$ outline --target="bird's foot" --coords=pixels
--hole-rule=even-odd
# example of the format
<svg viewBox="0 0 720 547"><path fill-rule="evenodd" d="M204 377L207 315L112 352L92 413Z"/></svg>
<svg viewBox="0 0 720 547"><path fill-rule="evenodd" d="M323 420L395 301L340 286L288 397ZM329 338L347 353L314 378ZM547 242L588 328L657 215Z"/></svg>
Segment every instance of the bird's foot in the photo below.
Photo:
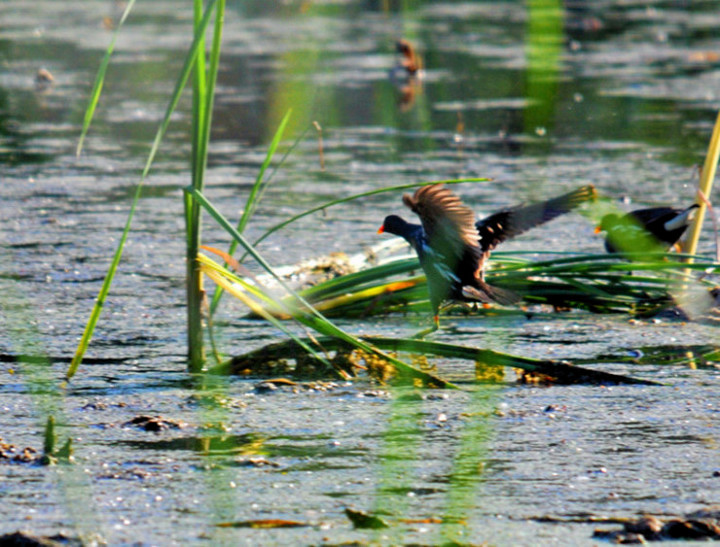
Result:
<svg viewBox="0 0 720 547"><path fill-rule="evenodd" d="M439 329L439 316L435 315L433 318L433 324L429 327L420 331L411 337L411 339L423 339L427 335Z"/></svg>

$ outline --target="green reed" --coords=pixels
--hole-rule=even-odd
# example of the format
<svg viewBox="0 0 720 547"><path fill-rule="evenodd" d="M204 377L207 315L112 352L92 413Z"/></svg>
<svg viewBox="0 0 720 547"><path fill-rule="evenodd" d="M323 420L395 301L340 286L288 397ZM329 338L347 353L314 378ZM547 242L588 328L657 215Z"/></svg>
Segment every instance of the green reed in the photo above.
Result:
<svg viewBox="0 0 720 547"><path fill-rule="evenodd" d="M195 55L193 86L193 113L191 171L192 175L191 188L201 192L204 187L211 124L219 62L224 17L225 1L221 0L217 3L212 43L209 53L209 67L205 67L205 48L203 44L203 35L202 0L195 0L194 5L196 34L199 38L200 43ZM203 316L202 309L204 294L202 283L202 276L196 258L201 242L202 221L201 208L186 192L184 201L186 230L187 303L186 301L187 317L188 367L191 372L200 372L205 364L205 355L203 341Z"/></svg>

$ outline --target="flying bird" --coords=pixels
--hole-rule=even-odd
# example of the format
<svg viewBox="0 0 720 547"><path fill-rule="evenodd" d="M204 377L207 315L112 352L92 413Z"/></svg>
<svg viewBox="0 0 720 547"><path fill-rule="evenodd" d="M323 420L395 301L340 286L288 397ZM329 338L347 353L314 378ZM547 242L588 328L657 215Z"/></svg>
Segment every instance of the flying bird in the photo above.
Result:
<svg viewBox="0 0 720 547"><path fill-rule="evenodd" d="M484 271L491 251L503 241L569 211L584 201L594 196L594 187L588 186L544 202L509 208L476 222L474 213L451 190L440 184L420 187L413 195L407 194L403 195L403 203L420 217L421 225L410 223L396 215L387 216L378 232L386 232L403 237L415 250L427 279L429 297L433 311L433 327L422 334L436 330L439 325L439 310L442 303L447 300L470 302L495 302L501 304L512 304L520 299L516 293L488 284L484 278Z"/></svg>

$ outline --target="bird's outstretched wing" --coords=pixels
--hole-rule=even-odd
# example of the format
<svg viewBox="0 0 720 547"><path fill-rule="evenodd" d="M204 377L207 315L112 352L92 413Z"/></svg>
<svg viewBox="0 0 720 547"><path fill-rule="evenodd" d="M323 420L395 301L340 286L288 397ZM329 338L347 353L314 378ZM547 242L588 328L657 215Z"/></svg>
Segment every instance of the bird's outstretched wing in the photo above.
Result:
<svg viewBox="0 0 720 547"><path fill-rule="evenodd" d="M403 203L418 215L431 246L448 257L452 256L459 260L468 252L477 254L480 258L477 234L474 224L475 216L472 210L463 204L460 198L442 184L434 184L419 188L413 195L407 194L403 195Z"/></svg>
<svg viewBox="0 0 720 547"><path fill-rule="evenodd" d="M596 192L594 186L588 185L568 193L549 200L528 205L521 205L504 210L477 221L475 225L480 238L480 246L483 252L491 251L502 242L570 211L584 202L596 198Z"/></svg>

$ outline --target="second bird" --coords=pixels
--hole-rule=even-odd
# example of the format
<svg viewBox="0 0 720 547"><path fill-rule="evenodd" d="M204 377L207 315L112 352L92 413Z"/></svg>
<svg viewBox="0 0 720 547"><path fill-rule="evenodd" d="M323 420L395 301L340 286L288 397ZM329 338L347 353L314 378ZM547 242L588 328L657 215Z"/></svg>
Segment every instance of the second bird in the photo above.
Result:
<svg viewBox="0 0 720 547"><path fill-rule="evenodd" d="M660 207L635 210L623 216L615 214L608 214L603 217L600 224L596 229L597 233L604 231L608 234L605 241L605 248L610 253L631 253L664 252L676 244L692 221L699 205L694 204L685 209L676 209L668 207Z"/></svg>

